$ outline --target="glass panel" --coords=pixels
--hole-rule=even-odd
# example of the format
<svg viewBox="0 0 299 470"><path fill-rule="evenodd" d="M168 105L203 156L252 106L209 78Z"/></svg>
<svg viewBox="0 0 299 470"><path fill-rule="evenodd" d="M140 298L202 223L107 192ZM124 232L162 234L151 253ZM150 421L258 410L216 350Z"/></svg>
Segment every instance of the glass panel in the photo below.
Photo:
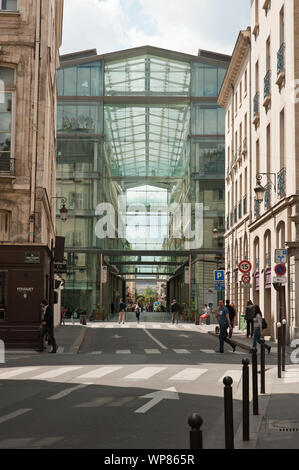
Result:
<svg viewBox="0 0 299 470"><path fill-rule="evenodd" d="M99 105L93 104L91 105L84 103L77 104L59 105L57 115L57 131L65 133L66 132L79 132L98 133L102 133L102 114L101 110L102 106L100 103Z"/></svg>
<svg viewBox="0 0 299 470"><path fill-rule="evenodd" d="M64 94L63 91L63 73L64 73L63 69L59 69L57 72L57 90L58 96L62 96Z"/></svg>
<svg viewBox="0 0 299 470"><path fill-rule="evenodd" d="M10 88L14 86L14 70L10 68L2 67L0 67L0 91L3 90L3 86L2 83L4 83L4 89L6 89Z"/></svg>
<svg viewBox="0 0 299 470"><path fill-rule="evenodd" d="M90 68L88 67L78 67L77 90L77 95L80 96L90 96L90 85L91 87L90 78Z"/></svg>
<svg viewBox="0 0 299 470"><path fill-rule="evenodd" d="M67 96L74 96L76 95L77 87L76 85L77 81L77 77L76 70L75 66L70 68L65 68L64 71L64 95Z"/></svg>
<svg viewBox="0 0 299 470"><path fill-rule="evenodd" d="M16 11L18 8L18 0L6 0L6 9L10 11Z"/></svg>

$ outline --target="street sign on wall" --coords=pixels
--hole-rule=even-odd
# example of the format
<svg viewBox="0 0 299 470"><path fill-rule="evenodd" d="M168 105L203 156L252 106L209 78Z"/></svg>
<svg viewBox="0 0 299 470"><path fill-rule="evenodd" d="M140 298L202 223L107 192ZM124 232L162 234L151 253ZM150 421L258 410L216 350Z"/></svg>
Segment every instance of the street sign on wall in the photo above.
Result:
<svg viewBox="0 0 299 470"><path fill-rule="evenodd" d="M223 270L216 270L215 269L214 274L215 290L217 291L221 290L225 290L225 271Z"/></svg>
<svg viewBox="0 0 299 470"><path fill-rule="evenodd" d="M285 249L275 249L275 263L281 264L282 262L283 264L287 263L287 250Z"/></svg>
<svg viewBox="0 0 299 470"><path fill-rule="evenodd" d="M244 274L251 272L252 266L249 260L244 260L240 262L238 268L239 266L239 271L240 271Z"/></svg>
<svg viewBox="0 0 299 470"><path fill-rule="evenodd" d="M277 276L284 276L286 273L286 268L284 264L279 264L275 266L274 270Z"/></svg>

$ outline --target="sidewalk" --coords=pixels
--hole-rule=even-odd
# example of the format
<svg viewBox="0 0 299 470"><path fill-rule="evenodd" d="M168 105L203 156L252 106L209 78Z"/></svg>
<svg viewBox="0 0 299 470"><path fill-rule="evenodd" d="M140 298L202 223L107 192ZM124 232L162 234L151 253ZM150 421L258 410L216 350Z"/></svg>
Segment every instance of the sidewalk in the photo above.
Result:
<svg viewBox="0 0 299 470"><path fill-rule="evenodd" d="M282 377L278 378L276 361L270 368L266 366L266 383L265 387L266 393L262 396L259 392L259 416L252 416L252 402L250 405L250 441L243 443L242 436L242 421L235 435L235 449L299 449L299 350L296 356L297 365L292 363L291 354L295 351L286 345L286 371L282 373ZM252 339L246 337L246 333L234 328L232 340L237 343L239 347L249 352L252 346ZM200 328L203 332L216 336L215 331L215 325L201 325ZM267 342L271 347L271 357L277 357L277 343L267 340Z"/></svg>

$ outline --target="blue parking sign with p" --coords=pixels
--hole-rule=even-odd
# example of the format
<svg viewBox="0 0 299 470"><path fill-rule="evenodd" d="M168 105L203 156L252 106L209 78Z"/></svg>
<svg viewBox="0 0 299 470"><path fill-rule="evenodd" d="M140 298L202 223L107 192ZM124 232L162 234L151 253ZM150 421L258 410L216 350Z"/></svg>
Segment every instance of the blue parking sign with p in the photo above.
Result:
<svg viewBox="0 0 299 470"><path fill-rule="evenodd" d="M225 271L223 270L216 270L218 271L214 271L214 281L217 282L223 282L224 284L225 280Z"/></svg>

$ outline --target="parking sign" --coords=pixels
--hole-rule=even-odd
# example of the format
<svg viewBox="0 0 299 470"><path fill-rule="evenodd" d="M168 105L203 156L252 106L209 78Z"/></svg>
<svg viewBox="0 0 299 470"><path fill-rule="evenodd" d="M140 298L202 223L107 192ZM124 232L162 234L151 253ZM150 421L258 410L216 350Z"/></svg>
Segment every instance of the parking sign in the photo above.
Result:
<svg viewBox="0 0 299 470"><path fill-rule="evenodd" d="M218 270L214 271L214 281L217 282L224 282L225 280L225 271L223 270Z"/></svg>

